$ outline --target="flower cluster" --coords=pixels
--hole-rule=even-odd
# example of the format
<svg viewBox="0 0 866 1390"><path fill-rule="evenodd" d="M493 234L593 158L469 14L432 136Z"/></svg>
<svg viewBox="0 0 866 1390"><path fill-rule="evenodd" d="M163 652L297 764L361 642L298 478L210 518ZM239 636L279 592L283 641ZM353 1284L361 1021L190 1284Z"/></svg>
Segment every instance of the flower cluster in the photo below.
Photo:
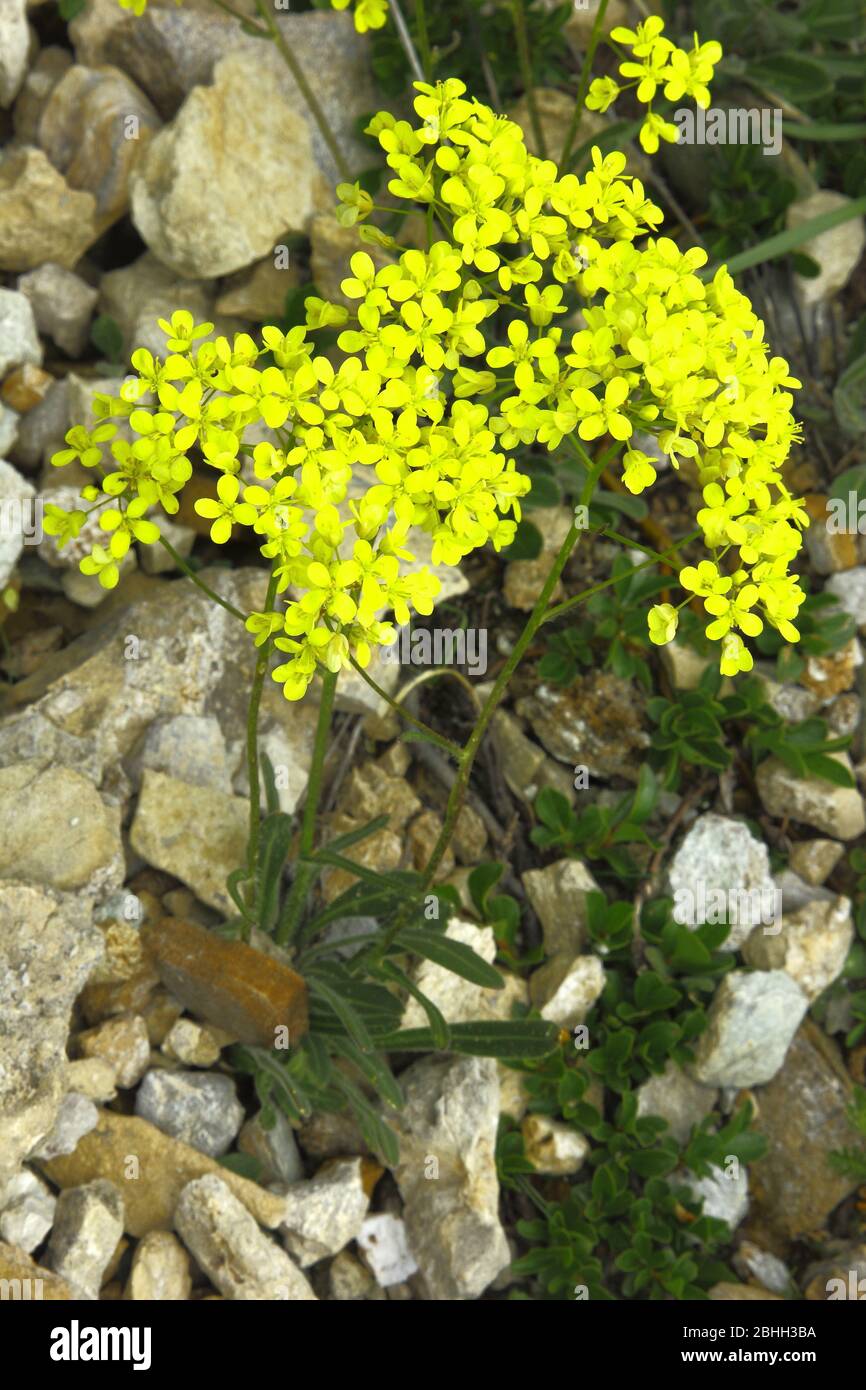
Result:
<svg viewBox="0 0 866 1390"><path fill-rule="evenodd" d="M289 699L301 698L318 668L368 664L373 649L395 639L388 611L400 622L431 612L439 581L426 569L409 569L412 527L428 532L435 564L453 565L488 541L498 550L511 542L530 480L516 468L512 450L611 437L620 451L625 486L638 494L655 480L655 467L634 436L650 433L673 464L691 458L699 472L706 502L698 517L711 558L681 572L687 602L699 595L712 619L708 635L722 639L722 670L746 669L752 660L739 634L754 635L765 619L789 637L802 593L788 571L806 517L781 480L780 467L795 434L787 363L768 354L760 323L723 268L706 285L697 272L707 257L653 234L663 217L638 180L625 174L625 156L592 151L592 167L582 180L529 153L519 126L468 95L461 81L416 85L416 126L382 111L370 123L391 170L390 193L425 211L429 241L378 267L366 251L355 252L341 290L353 309L310 297L305 327L208 339L211 329L182 311L160 324L169 337L164 362L140 348L118 399L102 398L97 428L71 430L55 464L79 461L97 480L83 491L107 536L81 564L111 587L130 544L157 541L159 513L174 514L196 457L216 473L214 496L195 503L220 545L239 527L251 531L275 574L280 611L254 613L246 624L258 643L272 638L288 658L274 673ZM342 206L370 240L389 241L367 224L370 202L349 185L341 187ZM45 525L62 541L78 534L87 513L53 510ZM649 617L653 641L669 641L676 629L676 609L662 604ZM324 327L339 328L339 360L315 352L314 335ZM114 417L127 421L135 442L115 437ZM581 326L567 333L562 324L582 306Z"/></svg>
<svg viewBox="0 0 866 1390"><path fill-rule="evenodd" d="M386 24L388 13L388 0L330 0L332 8L339 11L346 10L352 2L355 28L357 32L361 33L382 28Z"/></svg>
<svg viewBox="0 0 866 1390"><path fill-rule="evenodd" d="M640 141L646 153L656 153L661 140L676 144L679 132L677 127L651 108L659 88L667 100L676 101L688 96L704 109L709 105L709 87L715 66L722 58L722 48L716 41L700 44L696 34L692 50L678 48L664 34L664 21L654 14L634 30L618 26L611 31L610 39L631 49L632 58L620 63L619 72L627 80L623 85L610 77L596 79L591 83L586 101L587 108L606 112L624 90L635 89L638 101L647 106L648 111L640 131Z"/></svg>

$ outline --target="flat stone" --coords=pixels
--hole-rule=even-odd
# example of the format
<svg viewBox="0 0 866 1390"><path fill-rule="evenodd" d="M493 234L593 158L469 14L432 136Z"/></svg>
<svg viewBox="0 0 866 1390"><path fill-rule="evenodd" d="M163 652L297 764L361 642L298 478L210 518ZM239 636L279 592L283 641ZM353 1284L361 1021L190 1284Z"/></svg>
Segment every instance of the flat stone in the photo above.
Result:
<svg viewBox="0 0 866 1390"><path fill-rule="evenodd" d="M86 1185L65 1190L58 1197L54 1226L46 1255L47 1264L60 1276L79 1288L86 1298L97 1299L104 1274L124 1231L123 1200L117 1187L107 1180L99 1179Z"/></svg>
<svg viewBox="0 0 866 1390"><path fill-rule="evenodd" d="M124 1297L131 1301L185 1301L189 1299L192 1285L189 1256L175 1236L168 1231L153 1231L144 1236L136 1248Z"/></svg>
<svg viewBox="0 0 866 1390"><path fill-rule="evenodd" d="M64 1190L105 1177L123 1194L126 1232L138 1238L153 1230L170 1230L180 1192L193 1179L209 1174L218 1176L261 1225L275 1229L284 1218L285 1200L220 1166L216 1161L163 1132L141 1118L102 1111L98 1127L82 1138L73 1154L59 1157L40 1165L48 1178Z"/></svg>
<svg viewBox="0 0 866 1390"><path fill-rule="evenodd" d="M175 1214L175 1226L184 1243L215 1286L226 1298L250 1301L317 1301L307 1280L287 1254L264 1234L246 1209L220 1177L211 1174L188 1183L181 1192Z"/></svg>
<svg viewBox="0 0 866 1390"><path fill-rule="evenodd" d="M794 1038L781 1071L759 1092L754 1128L767 1140L768 1152L753 1169L752 1185L757 1217L779 1234L795 1239L821 1229L836 1206L857 1187L856 1180L837 1172L826 1159L830 1151L860 1146L862 1139L846 1117L852 1091L841 1068L832 1066L826 1055L827 1044L816 1027L807 1022Z"/></svg>
<svg viewBox="0 0 866 1390"><path fill-rule="evenodd" d="M863 216L850 219L802 244L800 251L818 264L820 271L816 277L808 278L794 275L798 295L804 305L813 305L828 299L843 289L859 261L866 243ZM808 197L792 203L787 210L786 219L788 228L795 228L821 215L838 210L850 204L851 199L833 190L820 189Z"/></svg>
<svg viewBox="0 0 866 1390"><path fill-rule="evenodd" d="M756 773L756 785L764 808L773 816L802 822L834 838L846 841L856 838L866 830L866 814L862 797L856 788L841 787L817 777L798 778L778 759L771 757L760 763ZM828 754L850 771L852 766L846 753Z"/></svg>
<svg viewBox="0 0 866 1390"><path fill-rule="evenodd" d="M288 1029L289 1046L294 1046L307 1030L307 991L303 980L290 967L241 942L223 939L193 923L169 917L142 928L142 936L165 986L189 1009L246 1044L273 1047L283 1029Z"/></svg>
<svg viewBox="0 0 866 1390"><path fill-rule="evenodd" d="M337 1253L359 1234L369 1206L369 1196L366 1190L363 1159L348 1158L327 1163L311 1180L294 1183L287 1190L284 1222L281 1229L287 1250L302 1268Z"/></svg>
<svg viewBox="0 0 866 1390"><path fill-rule="evenodd" d="M227 1152L238 1132L244 1117L244 1110L237 1098L235 1083L230 1077L217 1074L152 1069L145 1074L136 1094L135 1113L174 1137L215 1158Z"/></svg>
<svg viewBox="0 0 866 1390"><path fill-rule="evenodd" d="M641 701L634 685L606 671L595 671L580 677L566 690L541 683L532 694L517 700L516 712L526 720L544 747L556 758L574 767L585 766L590 775L604 778L619 776L635 782L649 741Z"/></svg>
<svg viewBox="0 0 866 1390"><path fill-rule="evenodd" d="M78 276L61 266L48 263L20 277L17 288L30 300L38 329L51 338L66 353L73 358L79 357L87 346L91 320L99 292Z"/></svg>
<svg viewBox="0 0 866 1390"><path fill-rule="evenodd" d="M709 1007L707 1029L697 1040L694 1060L689 1069L692 1076L703 1085L746 1087L769 1081L782 1066L789 1045L808 1007L808 998L791 977L781 970L751 972L733 971L723 978Z"/></svg>
<svg viewBox="0 0 866 1390"><path fill-rule="evenodd" d="M228 792L231 788L225 744L219 722L214 715L201 716L179 715L157 720L148 728L139 751L132 756L138 768L164 774L176 781Z"/></svg>
<svg viewBox="0 0 866 1390"><path fill-rule="evenodd" d="M132 218L146 245L170 268L193 277L211 278L235 271L270 253L283 232L304 230L313 209L313 167L308 124L287 102L273 70L257 50L256 55L237 52L217 63L212 87L196 87L187 98L175 120L152 141L134 170L131 185ZM219 203L214 203L213 188L220 188Z"/></svg>
<svg viewBox="0 0 866 1390"><path fill-rule="evenodd" d="M97 237L96 202L92 194L71 188L41 150L28 146L9 148L0 159L0 271L28 271L50 261L71 269Z"/></svg>

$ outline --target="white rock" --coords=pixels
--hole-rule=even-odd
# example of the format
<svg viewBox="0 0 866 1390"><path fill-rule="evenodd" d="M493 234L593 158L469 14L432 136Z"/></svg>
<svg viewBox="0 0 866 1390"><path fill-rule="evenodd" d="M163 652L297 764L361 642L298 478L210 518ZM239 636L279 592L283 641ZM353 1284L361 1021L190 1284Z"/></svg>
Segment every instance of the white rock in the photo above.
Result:
<svg viewBox="0 0 866 1390"><path fill-rule="evenodd" d="M812 902L782 919L779 934L765 933L761 927L755 929L744 948L743 955L749 964L759 970L783 970L798 984L812 1003L842 972L854 935L850 899L841 896L829 902Z"/></svg>
<svg viewBox="0 0 866 1390"><path fill-rule="evenodd" d="M808 998L791 977L781 970L751 972L735 971L723 977L708 1012L708 1026L697 1042L694 1061L689 1070L693 1077L706 1086L748 1087L769 1081L780 1070L792 1039L808 1007Z"/></svg>
<svg viewBox="0 0 866 1390"><path fill-rule="evenodd" d="M80 1139L96 1127L99 1117L99 1111L91 1099L71 1090L64 1097L52 1130L33 1152L33 1157L45 1160L74 1152Z"/></svg>
<svg viewBox="0 0 866 1390"><path fill-rule="evenodd" d="M503 989L486 988L476 985L442 966L425 959L411 972L418 987L441 1011L447 1022L491 1021L511 1018L514 1004L528 1002L527 986L520 978L507 971L501 971L505 984ZM488 964L493 964L497 949L493 930L453 917L448 923L445 934L447 938L468 946ZM416 999L409 998L401 1022L401 1028L426 1027L428 1022L426 1013Z"/></svg>
<svg viewBox="0 0 866 1390"><path fill-rule="evenodd" d="M0 459L6 458L14 449L19 433L21 418L15 411L0 402Z"/></svg>
<svg viewBox="0 0 866 1390"><path fill-rule="evenodd" d="M833 839L812 839L798 842L792 846L790 857L790 868L810 886L822 885L832 872L844 854L844 847Z"/></svg>
<svg viewBox="0 0 866 1390"><path fill-rule="evenodd" d="M541 1114L533 1114L526 1117L521 1125L526 1157L537 1172L550 1175L566 1175L576 1173L582 1166L592 1149L589 1141L569 1124Z"/></svg>
<svg viewBox="0 0 866 1390"><path fill-rule="evenodd" d="M404 1220L389 1213L378 1213L365 1218L357 1238L357 1243L380 1288L402 1283L418 1270L418 1265L409 1247Z"/></svg>
<svg viewBox="0 0 866 1390"><path fill-rule="evenodd" d="M211 1174L188 1183L182 1190L175 1212L175 1226L185 1245L218 1290L228 1299L250 1301L315 1301L316 1297L306 1278L283 1250L261 1231L254 1218L217 1175Z"/></svg>
<svg viewBox="0 0 866 1390"><path fill-rule="evenodd" d="M841 606L855 621L859 629L866 629L866 566L859 566L830 576L825 583L825 591L835 596Z"/></svg>
<svg viewBox="0 0 866 1390"><path fill-rule="evenodd" d="M34 489L8 462L0 457L0 586L5 584L14 570L25 544L39 538L39 514Z"/></svg>
<svg viewBox="0 0 866 1390"><path fill-rule="evenodd" d="M26 0L0 0L0 107L7 108L11 106L22 84L27 68L29 41Z"/></svg>
<svg viewBox="0 0 866 1390"><path fill-rule="evenodd" d="M400 1159L392 1171L402 1194L408 1241L433 1301L477 1299L511 1261L511 1251L499 1218L499 1189L495 1158L496 1135L499 1116L499 1085L496 1064L492 1059L433 1056L413 1064L399 1077L405 1098L404 1108L387 1116L400 1138Z"/></svg>
<svg viewBox="0 0 866 1390"><path fill-rule="evenodd" d="M0 1198L0 1238L30 1253L42 1244L53 1224L57 1200L46 1184L28 1169L22 1169L7 1185Z"/></svg>
<svg viewBox="0 0 866 1390"><path fill-rule="evenodd" d="M31 304L25 295L17 291L0 288L0 381L14 368L29 363L41 366L43 353Z"/></svg>
<svg viewBox="0 0 866 1390"><path fill-rule="evenodd" d="M281 1229L288 1252L304 1267L337 1253L358 1235L369 1206L369 1198L364 1188L362 1160L358 1157L335 1162L327 1166L312 1179L290 1185L286 1192L286 1215Z"/></svg>
<svg viewBox="0 0 866 1390"><path fill-rule="evenodd" d="M861 256L866 242L863 216L858 216L848 220L802 244L797 250L818 263L821 272L814 278L795 276L796 292L804 305L813 305L829 298L845 287ZM820 189L807 198L792 203L788 209L786 219L789 228L795 228L812 219L845 207L853 201L848 197L833 190Z"/></svg>
<svg viewBox="0 0 866 1390"><path fill-rule="evenodd" d="M533 973L530 979L530 994L533 1004L540 1009L542 1018L556 1023L565 1028L571 1028L584 1019L603 991L605 982L603 965L600 958L593 954L578 955L572 959L567 952L554 957Z"/></svg>
<svg viewBox="0 0 866 1390"><path fill-rule="evenodd" d="M747 1168L737 1162L731 1166L730 1172L720 1168L714 1168L708 1176L699 1178L689 1171L680 1172L677 1176L690 1190L694 1197L703 1199L702 1214L727 1222L733 1232L747 1214L749 1206L749 1189Z"/></svg>
<svg viewBox="0 0 866 1390"><path fill-rule="evenodd" d="M673 916L676 920L691 927L699 926L708 919L718 921L719 915L712 916L713 895L724 894L731 930L724 947L735 951L747 939L753 927L768 918L761 911L772 912L775 896L775 887L770 871L768 850L762 842L755 838L743 822L709 812L698 817L685 836L671 862L668 872L669 891L674 898Z"/></svg>
<svg viewBox="0 0 866 1390"><path fill-rule="evenodd" d="M244 1117L244 1110L237 1098L235 1084L230 1077L214 1073L152 1069L143 1077L136 1096L135 1113L169 1135L214 1158L227 1152L239 1130Z"/></svg>

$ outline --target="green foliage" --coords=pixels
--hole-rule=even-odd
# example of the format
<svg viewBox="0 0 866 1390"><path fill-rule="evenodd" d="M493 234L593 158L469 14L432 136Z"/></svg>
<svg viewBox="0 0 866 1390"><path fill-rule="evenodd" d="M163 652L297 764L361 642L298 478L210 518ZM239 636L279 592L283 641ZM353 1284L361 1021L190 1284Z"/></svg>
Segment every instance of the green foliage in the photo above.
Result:
<svg viewBox="0 0 866 1390"><path fill-rule="evenodd" d="M641 769L636 790L625 795L614 808L591 805L578 815L564 795L552 788L544 788L538 794L534 807L539 823L531 830L531 840L542 849L578 854L583 858L602 861L607 868L626 881L633 881L639 875L639 868L626 846L638 842L650 846L654 844L642 827L654 809L658 793L657 779L646 763Z"/></svg>
<svg viewBox="0 0 866 1390"><path fill-rule="evenodd" d="M651 569L636 569L626 555L617 555L612 568L613 584L587 601L584 607L585 618L555 633L548 639L546 651L539 663L538 672L541 679L566 686L572 683L582 667L602 665L624 679L636 679L648 690L652 684L647 657L650 648L646 616L648 604L671 582Z"/></svg>
<svg viewBox="0 0 866 1390"><path fill-rule="evenodd" d="M468 946L445 935L448 917L455 904L452 892L422 893L420 876L414 873L377 874L344 854L388 823L385 815L334 839L314 855L295 864L294 872L309 871L312 883L324 867L339 867L359 880L299 927L293 944L293 965L307 981L310 1011L310 1032L289 1051L237 1046L230 1055L236 1069L252 1076L266 1124L277 1106L297 1125L315 1112L350 1109L368 1145L391 1164L399 1157L396 1135L366 1091L370 1087L387 1109L398 1110L403 1098L387 1054L440 1050L505 1059L543 1057L556 1045L556 1027L536 1019L448 1025L434 1003L419 990L406 967L413 957L425 958L484 989L502 988L502 975ZM231 874L226 884L239 913L225 928L228 934L247 936L254 928L280 939L288 898L284 878L295 826L291 818L278 810L272 767L263 762L267 812L261 824L256 875L250 881L244 869ZM479 909L499 926L505 950L515 939L520 916L513 898L492 893L503 866L489 865L475 871L473 892ZM375 929L333 939L332 925L353 916L375 918ZM401 1031L400 1022L408 996L417 1000L427 1016L427 1027Z"/></svg>
<svg viewBox="0 0 866 1390"><path fill-rule="evenodd" d="M120 328L114 318L106 314L96 316L91 326L90 334L92 343L109 363L118 363L122 361L123 355L123 336ZM76 4L77 0L71 1Z"/></svg>
<svg viewBox="0 0 866 1390"><path fill-rule="evenodd" d="M539 945L520 956L517 939L521 924L521 914L519 902L510 895L494 891L505 870L505 866L498 862L489 862L475 867L468 876L468 886L473 905L481 921L493 929L499 953L504 964L511 969L524 969L539 962L543 957L543 950Z"/></svg>
<svg viewBox="0 0 866 1390"><path fill-rule="evenodd" d="M710 180L707 201L708 224L707 247L713 262L720 262L753 245L756 239L774 235L784 228L786 210L796 196L796 185L777 166L778 161L765 157L759 145L744 145L719 146L713 150L713 157L707 164Z"/></svg>
<svg viewBox="0 0 866 1390"><path fill-rule="evenodd" d="M864 1144L858 1148L849 1147L830 1154L830 1163L835 1170L858 1182L866 1182L866 1087L857 1085L854 1089L854 1094L847 1110L847 1115L850 1122L864 1137Z"/></svg>
<svg viewBox="0 0 866 1390"><path fill-rule="evenodd" d="M696 690L679 692L672 700L658 695L647 703L647 713L656 726L651 737L650 760L668 790L678 788L684 767L705 767L720 773L732 764L735 750L742 747L751 754L754 766L769 755L779 758L796 777L817 776L841 786L855 785L848 770L828 755L846 748L851 740L846 737L829 738L826 722L816 716L794 724L786 721L766 702L758 679L740 680L732 694L720 696L721 679L715 670L706 671Z"/></svg>

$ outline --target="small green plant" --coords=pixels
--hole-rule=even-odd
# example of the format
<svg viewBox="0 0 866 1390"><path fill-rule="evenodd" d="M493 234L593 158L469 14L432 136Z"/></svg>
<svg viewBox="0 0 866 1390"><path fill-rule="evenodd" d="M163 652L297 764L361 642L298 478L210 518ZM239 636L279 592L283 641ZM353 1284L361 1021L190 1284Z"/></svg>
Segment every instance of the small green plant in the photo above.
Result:
<svg viewBox="0 0 866 1390"><path fill-rule="evenodd" d="M859 1182L866 1182L866 1087L857 1085L854 1089L854 1094L847 1111L848 1118L852 1126L857 1129L864 1138L864 1143L858 1148L850 1147L830 1154L830 1161L832 1166L845 1176Z"/></svg>

